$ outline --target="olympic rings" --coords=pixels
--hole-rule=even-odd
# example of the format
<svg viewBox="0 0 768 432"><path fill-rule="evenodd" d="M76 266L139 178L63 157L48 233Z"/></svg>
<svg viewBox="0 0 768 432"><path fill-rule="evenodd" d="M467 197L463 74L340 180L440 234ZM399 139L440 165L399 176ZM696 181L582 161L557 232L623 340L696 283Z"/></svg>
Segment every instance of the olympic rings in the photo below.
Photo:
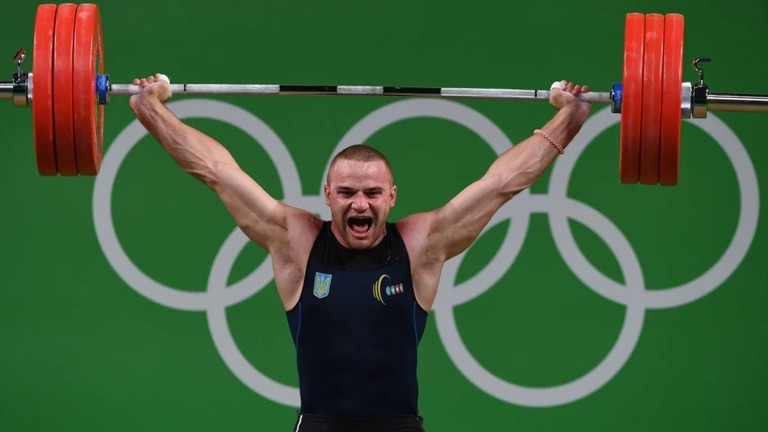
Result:
<svg viewBox="0 0 768 432"><path fill-rule="evenodd" d="M599 133L618 122L607 108L592 115L565 154L554 165L547 194L522 193L493 217L486 230L509 219L510 225L499 251L476 275L460 284L455 281L464 253L447 262L440 280L441 288L433 307L439 336L451 359L468 380L491 396L513 404L536 407L561 405L586 397L610 381L621 369L633 351L642 329L645 310L676 307L689 303L712 292L738 268L754 240L759 212L759 198L756 172L741 142L728 126L712 114L691 124L701 128L721 145L735 169L739 187L740 213L733 239L719 260L705 273L678 287L651 289L646 286L641 265L631 245L617 227L596 209L566 196L569 179L581 153ZM468 351L459 334L452 308L477 298L498 282L520 254L532 213L547 213L557 249L576 278L600 295L627 308L621 332L611 350L593 370L568 383L547 388L524 387L501 380L478 363ZM191 311L206 311L213 341L225 363L246 386L272 401L291 406L299 406L298 389L275 381L255 369L238 349L226 320L226 308L255 295L272 281L271 260L267 257L249 276L229 286L227 281L239 253L249 242L237 228L228 236L214 259L205 292L188 292L163 285L142 272L122 249L112 220L111 205L114 182L125 156L146 133L136 120L123 130L108 149L94 187L93 216L98 240L110 264L126 283L146 298L170 308ZM318 196L302 195L298 171L288 151L278 136L257 117L235 106L220 101L187 99L167 105L182 119L197 117L215 119L238 127L261 143L276 167L287 202L328 218L330 214L322 197L322 178ZM455 122L472 130L499 155L512 144L501 130L486 117L462 104L446 100L412 99L388 104L364 117L343 136L335 151L349 144L364 141L379 130L396 122L416 117L435 117ZM611 279L594 267L578 248L568 225L570 218L595 231L617 258L625 286Z"/></svg>

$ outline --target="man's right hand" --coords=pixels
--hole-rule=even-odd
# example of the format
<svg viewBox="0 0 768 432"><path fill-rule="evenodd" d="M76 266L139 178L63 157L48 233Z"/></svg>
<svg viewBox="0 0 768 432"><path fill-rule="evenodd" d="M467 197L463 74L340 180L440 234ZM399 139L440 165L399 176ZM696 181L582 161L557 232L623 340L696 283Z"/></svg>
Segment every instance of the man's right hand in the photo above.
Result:
<svg viewBox="0 0 768 432"><path fill-rule="evenodd" d="M171 90L170 83L165 76L158 73L154 75L139 79L139 78L134 79L132 84L141 87L141 91L131 96L130 101L130 107L135 111L138 109L142 102L147 100L149 98L153 98L162 103L164 103L171 98Z"/></svg>

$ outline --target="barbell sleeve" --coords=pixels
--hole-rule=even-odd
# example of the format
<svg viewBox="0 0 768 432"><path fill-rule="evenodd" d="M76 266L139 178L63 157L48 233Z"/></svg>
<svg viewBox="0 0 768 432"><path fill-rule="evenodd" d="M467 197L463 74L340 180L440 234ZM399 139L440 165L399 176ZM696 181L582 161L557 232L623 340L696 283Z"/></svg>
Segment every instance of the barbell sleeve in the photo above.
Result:
<svg viewBox="0 0 768 432"><path fill-rule="evenodd" d="M748 94L726 93L708 93L706 99L707 109L714 111L729 111L752 112L768 112L768 95L762 94Z"/></svg>
<svg viewBox="0 0 768 432"><path fill-rule="evenodd" d="M12 98L13 90L13 82L0 82L0 99L10 99Z"/></svg>

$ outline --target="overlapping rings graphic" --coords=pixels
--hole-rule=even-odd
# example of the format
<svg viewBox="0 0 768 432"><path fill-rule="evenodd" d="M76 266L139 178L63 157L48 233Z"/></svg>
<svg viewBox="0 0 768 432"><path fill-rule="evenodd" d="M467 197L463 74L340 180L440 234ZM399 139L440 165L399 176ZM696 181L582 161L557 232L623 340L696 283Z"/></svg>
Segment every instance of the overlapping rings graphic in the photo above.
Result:
<svg viewBox="0 0 768 432"><path fill-rule="evenodd" d="M733 166L738 181L740 202L738 222L732 239L724 252L710 268L690 281L674 287L647 287L638 257L620 229L597 210L565 195L569 179L581 153L596 136L620 120L606 108L592 115L566 152L554 165L547 194L522 193L498 211L486 229L509 220L509 228L498 252L476 275L460 284L454 282L464 254L446 262L440 283L441 287L433 309L438 334L452 361L468 380L488 394L508 403L533 407L558 406L588 396L611 380L625 364L637 344L643 325L645 310L677 307L701 298L716 289L737 269L749 249L755 234L759 213L758 186L755 170L740 140L729 127L714 115L691 122L713 138L722 148ZM544 212L548 217L556 248L577 279L600 295L627 308L622 329L612 348L590 372L567 383L549 387L527 387L505 381L483 367L468 350L458 331L452 308L475 299L496 284L517 258L527 233L530 215ZM97 237L109 262L122 279L137 292L156 303L179 310L205 312L213 341L226 365L249 388L272 401L291 406L299 406L299 389L273 380L252 366L238 348L227 323L226 309L256 294L273 280L270 258L266 258L251 274L231 285L227 285L228 277L239 254L247 244L247 239L237 228L228 236L215 257L204 292L190 292L163 285L140 270L122 248L113 223L111 204L114 183L124 158L147 133L135 120L121 132L109 148L95 184L93 210ZM239 107L219 101L189 99L168 104L179 118L207 118L230 124L241 129L262 145L277 169L287 203L313 211L327 219L330 213L322 198L322 181L317 195L304 195L301 190L299 172L281 139L263 121ZM489 118L466 106L449 100L411 99L388 104L364 117L343 136L332 154L349 145L365 141L382 128L406 119L425 117L444 119L467 127L479 136L499 155L513 144ZM592 265L578 247L568 224L569 219L576 220L596 233L615 255L626 284L612 280Z"/></svg>

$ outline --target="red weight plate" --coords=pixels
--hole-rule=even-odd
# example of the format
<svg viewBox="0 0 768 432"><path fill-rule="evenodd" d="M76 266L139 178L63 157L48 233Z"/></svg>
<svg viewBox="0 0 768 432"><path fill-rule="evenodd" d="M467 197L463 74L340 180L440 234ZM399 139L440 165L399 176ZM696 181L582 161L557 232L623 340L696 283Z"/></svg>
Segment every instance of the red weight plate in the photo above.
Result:
<svg viewBox="0 0 768 432"><path fill-rule="evenodd" d="M78 174L77 164L75 154L73 108L73 86L72 75L74 26L77 4L67 3L59 5L56 14L53 50L53 95L54 99L53 112L55 132L54 131L57 164L59 173L66 176L73 176Z"/></svg>
<svg viewBox="0 0 768 432"><path fill-rule="evenodd" d="M643 14L637 13L626 14L622 86L623 84L623 94L621 106L620 143L619 163L620 167L620 179L622 183L637 183L639 176L639 160L642 106L644 46L645 40L645 18Z"/></svg>
<svg viewBox="0 0 768 432"><path fill-rule="evenodd" d="M645 45L644 58L642 112L640 146L640 182L644 184L658 184L659 168L660 135L664 42L664 15L653 13L645 16Z"/></svg>
<svg viewBox="0 0 768 432"><path fill-rule="evenodd" d="M666 14L665 19L663 90L661 116L660 156L659 161L659 183L666 186L675 186L678 181L680 148L682 81L683 41L684 37L684 17L680 14Z"/></svg>
<svg viewBox="0 0 768 432"><path fill-rule="evenodd" d="M41 175L53 176L58 173L56 160L54 140L53 107L53 87L52 83L53 71L53 42L57 4L43 4L38 6L36 14L33 48L32 87L32 102L34 141L38 170Z"/></svg>
<svg viewBox="0 0 768 432"><path fill-rule="evenodd" d="M97 104L96 89L96 73L103 74L104 68L102 29L100 13L97 4L80 4L77 9L75 23L73 77L74 101L74 118L76 151L79 173L87 175L94 175L98 173L101 162L103 143L103 129L104 113L102 107Z"/></svg>

